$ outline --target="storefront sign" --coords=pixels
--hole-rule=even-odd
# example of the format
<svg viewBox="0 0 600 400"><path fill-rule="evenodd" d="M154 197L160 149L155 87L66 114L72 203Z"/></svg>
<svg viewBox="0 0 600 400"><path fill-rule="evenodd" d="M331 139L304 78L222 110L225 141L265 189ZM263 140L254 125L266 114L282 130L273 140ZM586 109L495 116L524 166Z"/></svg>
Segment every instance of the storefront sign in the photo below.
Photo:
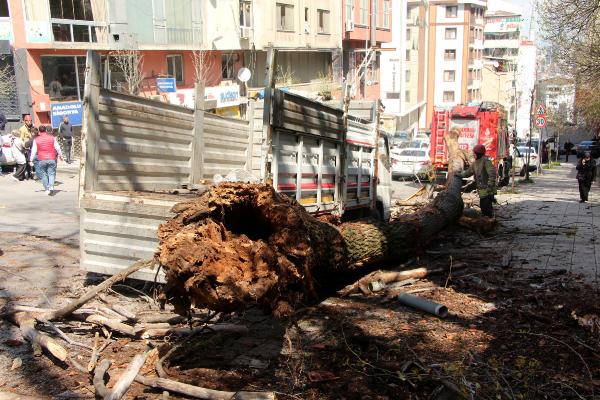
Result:
<svg viewBox="0 0 600 400"><path fill-rule="evenodd" d="M174 78L157 78L156 80L156 84L158 91L165 93L173 93L177 91L176 84L176 79Z"/></svg>
<svg viewBox="0 0 600 400"><path fill-rule="evenodd" d="M231 85L229 86L225 86L207 87L205 90L205 102L216 103L216 109L227 107L238 106L241 102L239 85ZM169 102L172 104L178 105L193 109L194 107L194 89L180 89L173 93L169 93Z"/></svg>
<svg viewBox="0 0 600 400"><path fill-rule="evenodd" d="M58 128L64 117L67 116L69 119L69 123L74 126L82 126L83 109L81 101L70 101L72 102L51 103L50 108L52 128Z"/></svg>
<svg viewBox="0 0 600 400"><path fill-rule="evenodd" d="M494 18L486 19L486 23L485 25L484 32L515 32L520 30L521 24L521 17L509 17L507 18Z"/></svg>

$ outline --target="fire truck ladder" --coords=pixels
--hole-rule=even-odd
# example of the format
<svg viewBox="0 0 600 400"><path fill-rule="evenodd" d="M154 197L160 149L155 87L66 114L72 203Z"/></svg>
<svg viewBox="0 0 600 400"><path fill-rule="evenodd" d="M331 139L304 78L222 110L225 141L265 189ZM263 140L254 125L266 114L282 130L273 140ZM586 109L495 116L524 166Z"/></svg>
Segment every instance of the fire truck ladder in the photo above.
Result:
<svg viewBox="0 0 600 400"><path fill-rule="evenodd" d="M435 144L434 143L435 149L434 163L444 163L444 155L446 151L445 146L444 136L448 131L448 120L449 114L446 110L436 113L436 121Z"/></svg>

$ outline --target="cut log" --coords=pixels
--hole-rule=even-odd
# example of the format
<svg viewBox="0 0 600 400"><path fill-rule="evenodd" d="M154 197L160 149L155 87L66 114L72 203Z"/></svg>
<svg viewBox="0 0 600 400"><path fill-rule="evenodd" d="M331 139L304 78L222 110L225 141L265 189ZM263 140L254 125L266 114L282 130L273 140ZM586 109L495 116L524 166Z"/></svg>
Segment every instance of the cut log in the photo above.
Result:
<svg viewBox="0 0 600 400"><path fill-rule="evenodd" d="M138 374L140 370L144 364L149 352L145 352L144 354L140 354L136 355L127 368L125 372L121 375L119 379L116 383L111 391L110 395L106 396L106 400L119 400L123 397Z"/></svg>
<svg viewBox="0 0 600 400"><path fill-rule="evenodd" d="M276 395L272 392L228 392L209 389L191 385L163 378L149 378L141 375L137 375L135 381L147 386L168 391L182 394L196 398L210 400L274 400Z"/></svg>
<svg viewBox="0 0 600 400"><path fill-rule="evenodd" d="M26 312L18 312L11 315L11 319L14 324L18 326L23 337L31 343L34 348L40 347L46 350L56 358L64 363L68 356L67 350L53 339L35 328L36 320L33 318Z"/></svg>
<svg viewBox="0 0 600 400"><path fill-rule="evenodd" d="M86 318L86 321L97 325L104 326L125 335L131 336L135 336L136 334L134 327L123 323L117 320L110 319L105 317L101 315L95 314L97 315L91 315Z"/></svg>
<svg viewBox="0 0 600 400"><path fill-rule="evenodd" d="M381 270L375 271L365 276L355 283L345 288L338 293L343 296L360 291L366 294L370 294L369 284L376 281L386 284L412 278L422 279L430 275L449 271L450 269L455 270L464 268L468 265L464 263L456 263L446 268L439 268L433 269L424 267L402 271L383 271Z"/></svg>
<svg viewBox="0 0 600 400"><path fill-rule="evenodd" d="M166 273L165 297L174 304L177 312L183 315L192 306L220 311L237 311L257 304L279 316L290 315L298 301L316 300L322 291L330 291L331 285L343 282L349 273L379 262L404 259L424 247L436 234L449 225L456 222L462 213L461 180L454 177L454 173L462 170L464 161L458 146L458 132L453 131L446 136L450 159L448 186L429 204L413 214L405 215L390 223L376 222L349 222L336 226L313 218L297 201L277 192L268 184L223 183L213 187L193 201L188 201L175 217L160 226L158 258Z"/></svg>

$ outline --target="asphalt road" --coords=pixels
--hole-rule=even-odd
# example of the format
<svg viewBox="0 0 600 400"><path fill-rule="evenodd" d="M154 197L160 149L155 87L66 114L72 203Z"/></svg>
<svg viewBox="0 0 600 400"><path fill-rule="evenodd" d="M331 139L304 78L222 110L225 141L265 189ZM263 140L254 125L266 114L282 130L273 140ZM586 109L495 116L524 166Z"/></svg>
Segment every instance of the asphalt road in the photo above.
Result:
<svg viewBox="0 0 600 400"><path fill-rule="evenodd" d="M411 196L421 188L421 184L417 182L413 182L412 180L401 181L393 180L392 183L392 199L396 200L396 199L400 200L405 199Z"/></svg>
<svg viewBox="0 0 600 400"><path fill-rule="evenodd" d="M78 177L78 164L66 164L60 161L58 166L55 195L51 196L46 195L40 182L30 180L21 182L17 182L12 179L10 174L0 176L0 232L10 232L50 237L56 239L71 237L78 240L79 228L79 213L77 205Z"/></svg>

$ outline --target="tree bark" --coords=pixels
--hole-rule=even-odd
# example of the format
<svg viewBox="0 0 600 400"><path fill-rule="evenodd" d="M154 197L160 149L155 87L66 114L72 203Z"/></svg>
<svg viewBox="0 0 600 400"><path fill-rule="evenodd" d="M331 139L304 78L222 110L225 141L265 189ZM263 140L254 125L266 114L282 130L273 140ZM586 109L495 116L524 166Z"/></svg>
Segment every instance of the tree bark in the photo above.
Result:
<svg viewBox="0 0 600 400"><path fill-rule="evenodd" d="M463 169L463 158L457 142L458 132L452 132L446 136L450 159L448 186L428 205L409 215L404 215L392 222L348 222L337 226L315 219L296 201L276 192L269 184L224 183L214 187L197 198L175 206L177 215L159 227L159 249L157 254L159 261L165 269L167 282L165 295L175 306L178 313L185 313L191 305L221 311L234 311L258 304L280 316L290 314L298 302L317 298L320 292L343 280L348 273L379 262L403 259L421 249L440 231L458 219L462 212L461 179L454 179L454 173Z"/></svg>

